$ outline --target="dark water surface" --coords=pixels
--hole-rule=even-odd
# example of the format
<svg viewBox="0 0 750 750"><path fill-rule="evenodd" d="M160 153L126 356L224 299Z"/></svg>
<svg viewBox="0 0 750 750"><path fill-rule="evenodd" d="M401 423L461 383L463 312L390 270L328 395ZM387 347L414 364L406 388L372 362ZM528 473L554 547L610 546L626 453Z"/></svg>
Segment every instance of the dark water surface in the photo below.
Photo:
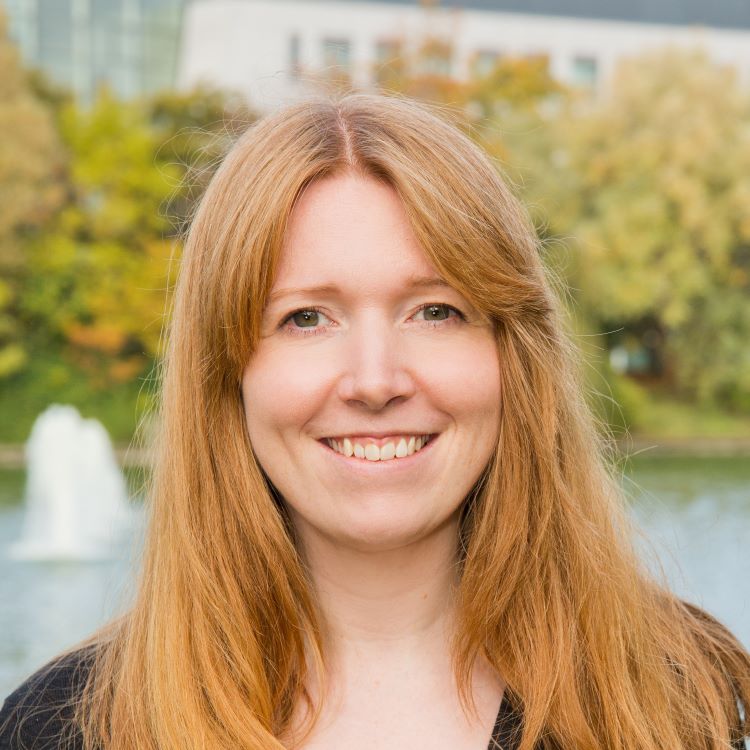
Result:
<svg viewBox="0 0 750 750"><path fill-rule="evenodd" d="M655 458L640 457L631 461L623 478L632 499L632 515L646 531L649 541L640 540L639 546L653 571L658 569L657 554L671 587L680 595L704 607L728 625L747 646L750 641L750 458L697 459ZM4 697L18 682L60 650L78 641L128 605L137 564L143 528L139 525L133 533L132 546L117 559L94 562L32 562L9 559L7 549L19 536L23 518L23 471L0 471L0 659L0 698ZM137 488L138 476L133 476L130 487Z"/></svg>

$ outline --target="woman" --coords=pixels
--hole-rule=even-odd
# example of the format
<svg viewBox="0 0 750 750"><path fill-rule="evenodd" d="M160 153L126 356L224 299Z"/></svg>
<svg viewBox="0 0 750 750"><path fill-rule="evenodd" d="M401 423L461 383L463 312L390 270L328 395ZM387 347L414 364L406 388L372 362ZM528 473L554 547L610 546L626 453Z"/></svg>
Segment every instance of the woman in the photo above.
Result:
<svg viewBox="0 0 750 750"><path fill-rule="evenodd" d="M739 708L750 705L750 655L714 620L650 579L633 554L618 484L610 474L572 367L573 360L528 220L484 154L458 131L415 103L355 94L341 100L299 103L257 123L239 140L216 174L192 223L178 283L163 387L162 430L151 498L151 520L140 590L132 612L33 678L5 703L6 744L20 735L43 747L128 748L456 748L703 749L739 747L750 725Z"/></svg>

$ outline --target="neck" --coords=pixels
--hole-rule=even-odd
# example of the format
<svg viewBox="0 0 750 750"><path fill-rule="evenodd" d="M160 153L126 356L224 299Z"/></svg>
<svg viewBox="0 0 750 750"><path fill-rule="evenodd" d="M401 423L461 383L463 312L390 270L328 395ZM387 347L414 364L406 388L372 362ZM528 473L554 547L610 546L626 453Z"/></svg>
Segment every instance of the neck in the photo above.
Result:
<svg viewBox="0 0 750 750"><path fill-rule="evenodd" d="M324 621L325 673L323 685L312 679L306 687L313 703L323 705L326 727L340 715L348 715L350 721L365 721L368 714L387 716L397 714L417 696L422 711L431 706L441 716L464 716L457 693L451 642L455 619L454 593L458 582L457 564L458 516L416 543L386 550L370 551L349 548L295 523ZM471 690L478 712L458 721L463 730L484 736L494 721L504 688L499 676L480 658L471 673ZM309 708L303 705L295 716L294 727L301 727Z"/></svg>
<svg viewBox="0 0 750 750"><path fill-rule="evenodd" d="M451 623L453 592L457 583L456 556L458 521L456 517L428 537L413 543L386 550L370 551L345 547L314 533L304 534L303 548L327 628L330 647L334 653L354 647L359 651L366 650L378 651L378 645L387 645L389 651L420 648L431 649L439 642L447 649L446 632Z"/></svg>

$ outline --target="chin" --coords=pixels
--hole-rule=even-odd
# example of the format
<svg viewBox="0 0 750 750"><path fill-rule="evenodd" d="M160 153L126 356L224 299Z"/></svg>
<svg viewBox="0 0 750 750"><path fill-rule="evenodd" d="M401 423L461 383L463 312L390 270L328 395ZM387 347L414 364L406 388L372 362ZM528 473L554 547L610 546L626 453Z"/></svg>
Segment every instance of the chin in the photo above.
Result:
<svg viewBox="0 0 750 750"><path fill-rule="evenodd" d="M398 520L391 516L386 518L349 518L345 524L329 530L327 536L342 547L361 552L388 552L414 545L428 539L446 524L435 525L434 516L429 519L406 518Z"/></svg>

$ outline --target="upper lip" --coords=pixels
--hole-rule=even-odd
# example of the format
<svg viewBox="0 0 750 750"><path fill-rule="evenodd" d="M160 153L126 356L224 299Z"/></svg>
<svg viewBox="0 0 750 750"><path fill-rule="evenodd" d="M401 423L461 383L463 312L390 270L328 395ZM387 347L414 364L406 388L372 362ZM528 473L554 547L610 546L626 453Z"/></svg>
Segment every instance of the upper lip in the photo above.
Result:
<svg viewBox="0 0 750 750"><path fill-rule="evenodd" d="M398 436L413 436L430 435L435 434L430 431L418 430L393 430L389 431L350 432L333 433L327 435L320 439L331 438L357 438L364 439L368 438L379 439Z"/></svg>

